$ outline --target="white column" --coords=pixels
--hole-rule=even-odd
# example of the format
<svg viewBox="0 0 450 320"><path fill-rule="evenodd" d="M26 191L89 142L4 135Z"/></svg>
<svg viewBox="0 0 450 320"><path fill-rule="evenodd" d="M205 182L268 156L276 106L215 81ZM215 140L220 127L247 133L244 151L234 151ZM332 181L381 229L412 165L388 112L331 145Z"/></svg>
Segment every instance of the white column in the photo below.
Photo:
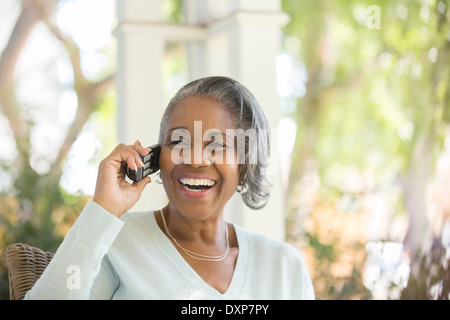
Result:
<svg viewBox="0 0 450 320"><path fill-rule="evenodd" d="M117 6L118 18L118 26L115 32L118 42L118 62L117 75L118 107L118 137L120 143L131 144L138 138L144 146L148 146L157 143L158 138L160 121L165 107L163 103L162 73L161 69L165 50L165 40L161 34L150 28L144 28L145 25L158 24L162 19L160 11L160 0L118 0ZM139 210L158 209L166 203L166 197L162 186L152 182L145 190L141 198L132 210Z"/></svg>
<svg viewBox="0 0 450 320"><path fill-rule="evenodd" d="M210 75L222 75L229 76L239 81L249 88L257 98L267 117L272 129L277 129L279 117L279 100L276 90L276 79L275 60L280 48L280 30L288 21L288 16L281 11L281 4L279 0L219 0L215 1L195 0L185 0L187 23L206 25L207 35L204 41L191 44L189 48L189 56L191 74L193 78ZM285 218L280 171L278 167L279 163L275 161L275 169L270 177L273 182L271 197L266 207L258 211L254 211L246 207L237 193L226 207L226 215L229 220L248 229L279 240L285 240ZM272 138L272 153L278 160L278 153L276 143L276 130Z"/></svg>

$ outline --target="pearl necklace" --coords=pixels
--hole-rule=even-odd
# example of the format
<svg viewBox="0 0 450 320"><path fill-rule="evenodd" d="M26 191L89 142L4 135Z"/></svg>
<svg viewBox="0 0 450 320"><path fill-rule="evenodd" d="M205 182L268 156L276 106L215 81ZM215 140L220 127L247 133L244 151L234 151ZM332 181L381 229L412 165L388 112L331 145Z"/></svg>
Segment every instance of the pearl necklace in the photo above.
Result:
<svg viewBox="0 0 450 320"><path fill-rule="evenodd" d="M227 246L225 250L221 255L215 256L203 255L189 250L182 247L178 242L171 234L167 226L163 212L160 210L164 228L166 232L169 236L180 249L182 250L190 257L197 260L208 261L218 262L223 260L228 254L230 249L229 246L228 232L228 228L225 224L226 239L226 242Z"/></svg>

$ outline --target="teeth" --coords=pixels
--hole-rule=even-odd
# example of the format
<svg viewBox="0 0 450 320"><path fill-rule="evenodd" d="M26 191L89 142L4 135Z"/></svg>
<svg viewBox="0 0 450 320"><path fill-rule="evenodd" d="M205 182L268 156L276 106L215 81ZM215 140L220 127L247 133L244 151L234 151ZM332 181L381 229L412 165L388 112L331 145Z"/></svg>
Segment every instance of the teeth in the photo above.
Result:
<svg viewBox="0 0 450 320"><path fill-rule="evenodd" d="M179 181L185 185L198 186L212 186L216 183L215 182L214 180L206 179L197 179L187 178L183 178Z"/></svg>

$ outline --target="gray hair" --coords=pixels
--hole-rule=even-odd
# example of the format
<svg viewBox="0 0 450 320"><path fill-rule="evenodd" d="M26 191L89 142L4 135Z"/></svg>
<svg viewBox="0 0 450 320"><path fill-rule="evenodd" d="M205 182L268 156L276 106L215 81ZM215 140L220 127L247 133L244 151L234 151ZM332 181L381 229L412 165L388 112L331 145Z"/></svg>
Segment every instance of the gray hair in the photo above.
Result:
<svg viewBox="0 0 450 320"><path fill-rule="evenodd" d="M239 162L239 177L242 187L241 195L244 202L250 209L260 209L265 206L270 196L270 189L271 185L265 176L264 172L270 152L270 129L266 118L259 104L254 96L247 88L237 81L227 77L215 76L198 79L191 82L182 87L176 94L169 103L162 118L160 128L159 143L162 144L168 129L167 127L169 118L175 106L179 104L184 99L195 96L211 97L228 106L236 125L236 132L257 132L254 135L245 137L245 153L243 156L243 162ZM251 161L251 158L256 159L258 161Z"/></svg>

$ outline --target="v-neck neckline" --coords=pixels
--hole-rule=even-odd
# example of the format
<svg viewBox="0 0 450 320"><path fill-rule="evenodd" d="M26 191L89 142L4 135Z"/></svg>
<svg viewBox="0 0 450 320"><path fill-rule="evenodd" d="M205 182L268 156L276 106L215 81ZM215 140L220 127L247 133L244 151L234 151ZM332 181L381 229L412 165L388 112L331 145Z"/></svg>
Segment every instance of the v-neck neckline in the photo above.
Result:
<svg viewBox="0 0 450 320"><path fill-rule="evenodd" d="M228 296L235 297L239 295L243 288L247 270L249 250L248 245L248 239L244 231L238 226L232 224L236 234L239 249L237 259L230 284L224 293L222 293L208 284L190 265L184 258L161 229L157 223L155 214L159 211L154 211L151 219L153 232L155 233L155 237L159 245L171 262L175 264L185 275L199 287L203 288L208 293L221 298L227 298Z"/></svg>

